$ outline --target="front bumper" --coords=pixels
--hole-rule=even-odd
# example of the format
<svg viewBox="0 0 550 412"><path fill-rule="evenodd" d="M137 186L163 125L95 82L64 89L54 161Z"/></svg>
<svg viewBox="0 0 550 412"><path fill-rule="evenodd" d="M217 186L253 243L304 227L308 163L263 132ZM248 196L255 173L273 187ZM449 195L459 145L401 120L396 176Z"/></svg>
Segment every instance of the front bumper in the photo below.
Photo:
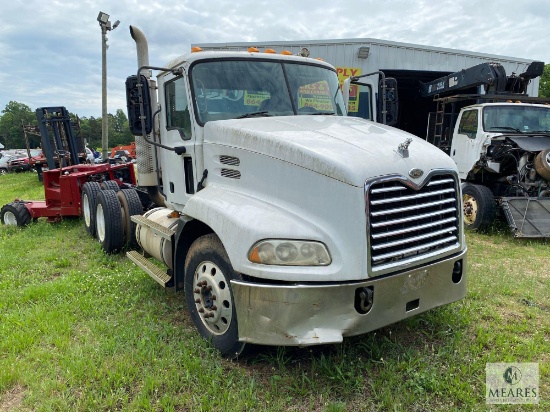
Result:
<svg viewBox="0 0 550 412"><path fill-rule="evenodd" d="M466 295L466 249L459 254L432 264L397 274L360 282L336 284L324 284L272 285L231 280L238 322L239 340L256 344L285 346L306 346L342 342L344 337L366 333L442 305L457 301ZM368 313L362 314L357 311L354 303L357 290L367 287L373 288L373 305ZM462 278L455 284L452 274L455 262L462 260Z"/></svg>

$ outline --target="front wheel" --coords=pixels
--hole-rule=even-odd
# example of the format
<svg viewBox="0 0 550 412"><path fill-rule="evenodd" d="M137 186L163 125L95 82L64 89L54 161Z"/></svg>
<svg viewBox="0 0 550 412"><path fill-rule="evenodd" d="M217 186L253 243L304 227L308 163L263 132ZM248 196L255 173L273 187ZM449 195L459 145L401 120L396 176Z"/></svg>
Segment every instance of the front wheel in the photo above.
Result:
<svg viewBox="0 0 550 412"><path fill-rule="evenodd" d="M464 227L469 230L482 229L488 226L496 217L496 203L493 195L489 188L485 186L473 184L465 184L462 189Z"/></svg>
<svg viewBox="0 0 550 412"><path fill-rule="evenodd" d="M214 347L221 352L224 357L235 358L242 354L247 344L238 341L238 326L235 306L230 281L234 279L240 280L241 276L233 270L227 254L219 238L214 234L208 234L197 239L191 246L185 262L185 298L193 323L203 338L211 342Z"/></svg>

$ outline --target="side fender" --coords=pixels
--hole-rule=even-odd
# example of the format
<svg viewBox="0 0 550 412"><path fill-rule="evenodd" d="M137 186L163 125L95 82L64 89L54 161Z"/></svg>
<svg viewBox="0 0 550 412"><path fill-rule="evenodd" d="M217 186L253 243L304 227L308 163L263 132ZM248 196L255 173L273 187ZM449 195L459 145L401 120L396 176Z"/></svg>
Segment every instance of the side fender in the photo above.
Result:
<svg viewBox="0 0 550 412"><path fill-rule="evenodd" d="M306 219L307 217L298 215L298 210L290 210L281 208L249 194L231 191L219 186L211 185L192 196L185 206L183 213L208 225L219 237L225 247L234 269L237 271L246 273L243 267L249 263L247 258L249 250L257 241L267 238L282 238L320 240L326 239L327 235L318 227Z"/></svg>

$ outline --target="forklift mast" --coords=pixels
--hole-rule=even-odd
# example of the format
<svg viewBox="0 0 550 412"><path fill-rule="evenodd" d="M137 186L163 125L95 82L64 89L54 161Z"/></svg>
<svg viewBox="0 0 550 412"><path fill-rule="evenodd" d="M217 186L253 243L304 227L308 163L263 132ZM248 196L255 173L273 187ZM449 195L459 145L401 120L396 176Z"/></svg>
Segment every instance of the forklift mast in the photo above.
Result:
<svg viewBox="0 0 550 412"><path fill-rule="evenodd" d="M47 160L49 170L56 168L55 159L59 159L61 167L80 164L79 157L79 153L85 153L85 147L83 139L74 137L69 111L64 107L44 107L35 109L42 142L42 149ZM69 157L67 162L66 152Z"/></svg>

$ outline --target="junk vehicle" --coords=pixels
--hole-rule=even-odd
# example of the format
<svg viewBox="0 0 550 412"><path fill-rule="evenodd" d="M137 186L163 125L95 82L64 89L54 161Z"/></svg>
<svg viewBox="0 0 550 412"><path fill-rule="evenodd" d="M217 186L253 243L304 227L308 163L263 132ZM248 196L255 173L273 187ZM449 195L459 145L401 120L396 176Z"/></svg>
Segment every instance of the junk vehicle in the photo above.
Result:
<svg viewBox="0 0 550 412"><path fill-rule="evenodd" d="M139 28L129 27L138 52L138 72L126 80L129 125L136 138L138 189L84 191L88 213L97 217L90 223L107 254L125 250L128 257L162 286L183 292L190 316L199 333L226 357L239 357L249 344L306 346L342 342L343 338L368 332L464 297L466 290L466 248L461 212L461 187L456 165L446 154L425 141L394 128L347 115L335 68L326 62L306 57L253 50L242 52L207 52L198 50L173 60L165 67L149 66L147 40ZM143 213L128 194L145 190L154 204Z"/></svg>
<svg viewBox="0 0 550 412"><path fill-rule="evenodd" d="M347 96L348 114L374 120L381 123L391 125L426 139L452 156L458 166L461 179L466 183L464 209L466 228L472 229L487 226L497 214L505 216L516 237L548 237L550 233L550 217L547 196L547 153L543 151L549 148L545 141L549 127L544 125L546 108L532 106L538 103L546 104L548 100L531 97L537 95L540 75L544 66L542 62L503 56L371 39L343 39L254 43L257 47L278 49L285 48L298 55L314 54L337 66L341 82L350 79L342 89ZM534 146L519 145L505 137L506 144L500 146L500 152L488 156L492 163L499 163L502 167L498 172L482 166L487 156L476 148L465 146L450 133L457 125L457 115L464 106L481 103L494 105L486 113L515 110L509 113L527 119L537 111L542 127L528 130L519 118L522 141L537 141ZM242 50L253 43L211 43L194 45L209 50ZM507 100L529 102L528 106L505 109L497 104L504 104ZM480 116L478 139L468 138L469 145L478 144L484 135ZM506 130L491 130L496 145ZM520 133L508 128L507 136ZM451 150L451 142L457 145Z"/></svg>
<svg viewBox="0 0 550 412"><path fill-rule="evenodd" d="M550 100L526 95L527 86L531 79L539 77L545 68L543 62L533 62L523 74L507 76L502 66L495 63L481 64L421 85L421 96L433 97L437 104L436 112L430 114L427 139L450 155L457 165L463 185L463 210L466 228L477 228L485 226L492 222L498 209L505 215L515 237L550 237ZM455 94L455 92L477 86L483 94Z"/></svg>
<svg viewBox="0 0 550 412"><path fill-rule="evenodd" d="M442 77L426 83L420 83L419 93L422 98L432 98L436 104L436 110L429 113L426 139L451 156L457 165L460 179L463 183L463 211L465 227L470 230L486 227L495 219L497 210L504 215L515 237L550 237L550 100L526 95L527 87L531 80L541 76L544 68L544 62L532 62L523 73L507 76L503 66L497 63L483 63ZM382 72L381 77L382 114L385 119L386 107L385 96L391 96L396 93L395 86L386 83ZM360 76L351 78L344 83L344 95L349 89L348 85L362 81ZM472 89L478 93L471 94Z"/></svg>

